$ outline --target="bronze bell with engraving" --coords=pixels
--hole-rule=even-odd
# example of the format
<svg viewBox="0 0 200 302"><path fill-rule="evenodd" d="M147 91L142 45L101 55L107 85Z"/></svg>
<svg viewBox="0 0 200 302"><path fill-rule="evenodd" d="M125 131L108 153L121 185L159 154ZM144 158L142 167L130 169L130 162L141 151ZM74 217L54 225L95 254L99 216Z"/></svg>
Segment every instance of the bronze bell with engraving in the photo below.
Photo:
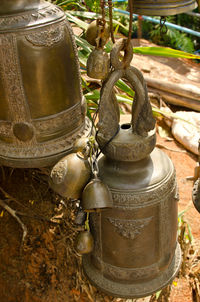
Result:
<svg viewBox="0 0 200 302"><path fill-rule="evenodd" d="M155 147L156 138L155 129L155 123L148 98L146 85L140 71L133 67L120 68L121 62L116 62L117 53L121 50L120 43L116 43L115 49L111 53L111 63L114 69L103 84L100 102L97 138L100 148L104 154L99 161L99 177L110 189L113 200L113 206L98 213L90 213L90 227L94 240L94 248L91 253L83 257L84 272L92 283L107 294L118 297L131 298L137 298L147 296L161 289L170 283L178 272L181 262L181 250L177 241L178 203L178 194L174 166L167 155ZM119 109L116 100L113 96L113 87L120 78L128 82L135 92L131 123L119 125Z"/></svg>
<svg viewBox="0 0 200 302"><path fill-rule="evenodd" d="M133 12L140 15L155 16L165 16L174 15L186 12L195 9L197 6L197 1L195 0L173 0L169 1L165 0L144 0L146 1L140 0L132 0L133 4Z"/></svg>
<svg viewBox="0 0 200 302"><path fill-rule="evenodd" d="M82 136L87 135L90 127L89 123L85 116L85 104L81 90L78 56L72 31L64 12L58 7L46 1L40 0L1 0L0 9L0 122L0 164L16 167L40 167L54 164L62 157L73 150L74 143Z"/></svg>

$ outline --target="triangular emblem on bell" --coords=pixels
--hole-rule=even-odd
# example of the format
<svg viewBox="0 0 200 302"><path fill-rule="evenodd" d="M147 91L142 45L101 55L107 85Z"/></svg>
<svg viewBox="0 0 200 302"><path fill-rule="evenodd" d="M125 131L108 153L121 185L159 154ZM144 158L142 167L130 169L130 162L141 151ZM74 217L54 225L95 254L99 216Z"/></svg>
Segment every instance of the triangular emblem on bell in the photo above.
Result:
<svg viewBox="0 0 200 302"><path fill-rule="evenodd" d="M169 1L163 0L156 0L158 1L152 0L145 0L147 1L139 0L132 0L133 2L133 9L134 13L136 13L140 15L155 16L163 16L174 15L186 12L195 9L197 6L197 2L194 0L173 0Z"/></svg>

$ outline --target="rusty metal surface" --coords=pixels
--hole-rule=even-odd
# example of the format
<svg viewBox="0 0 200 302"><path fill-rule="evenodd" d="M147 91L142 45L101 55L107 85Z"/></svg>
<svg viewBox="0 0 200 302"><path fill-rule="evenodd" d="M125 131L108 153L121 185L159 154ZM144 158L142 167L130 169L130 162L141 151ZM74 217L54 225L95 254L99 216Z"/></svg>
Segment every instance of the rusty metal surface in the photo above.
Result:
<svg viewBox="0 0 200 302"><path fill-rule="evenodd" d="M17 167L39 167L54 164L60 157L73 150L73 144L84 132L88 132L89 124L85 119L85 106L81 90L78 56L72 31L63 11L59 8L45 1L32 0L28 1L11 0L2 2L0 8L0 86L1 90L0 99L0 163L6 165Z"/></svg>
<svg viewBox="0 0 200 302"><path fill-rule="evenodd" d="M136 13L140 15L155 16L155 15L159 16L163 16L174 15L182 13L193 10L197 7L197 2L194 0L170 0L172 1L162 0L157 1L151 0L144 0L146 1L140 0L132 0L133 2L133 9L134 13Z"/></svg>

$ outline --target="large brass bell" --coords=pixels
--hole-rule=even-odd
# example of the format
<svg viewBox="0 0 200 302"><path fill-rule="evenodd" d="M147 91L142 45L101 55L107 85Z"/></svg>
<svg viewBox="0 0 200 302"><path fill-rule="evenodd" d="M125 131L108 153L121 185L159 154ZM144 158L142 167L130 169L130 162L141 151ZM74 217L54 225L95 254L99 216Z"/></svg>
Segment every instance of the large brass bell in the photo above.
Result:
<svg viewBox="0 0 200 302"><path fill-rule="evenodd" d="M83 257L84 271L93 284L109 295L127 298L137 298L147 296L161 289L171 282L178 272L181 262L181 250L177 241L178 203L178 197L174 166L167 155L155 147L155 122L148 99L146 86L142 74L135 67L117 68L112 72L104 83L101 94L97 140L105 156L101 157L98 163L99 167L99 176L104 183L108 185L112 195L113 207L98 213L90 213L90 229L94 239L94 249L90 254ZM113 112L115 100L112 96L114 84L121 78L126 80L135 91L132 113L132 122L121 125L118 132L119 120L117 110ZM116 45L118 53L121 45Z"/></svg>
<svg viewBox="0 0 200 302"><path fill-rule="evenodd" d="M73 153L66 156L57 163L53 168L51 172L50 177L49 183L51 188L56 192L65 198L78 199L81 197L82 191L89 180L91 176L91 169L88 161L81 152Z"/></svg>
<svg viewBox="0 0 200 302"><path fill-rule="evenodd" d="M87 135L90 130L90 123L85 117L85 102L81 90L78 55L72 30L63 10L47 1L39 0L2 0L0 6L0 70L1 74L0 81L0 164L16 167L41 167L55 164L60 158L72 151L75 141L82 136Z"/></svg>
<svg viewBox="0 0 200 302"><path fill-rule="evenodd" d="M113 204L112 197L107 185L102 182L96 175L86 186L83 191L81 203L83 210L87 211L91 211L103 209L108 208L112 208Z"/></svg>
<svg viewBox="0 0 200 302"><path fill-rule="evenodd" d="M196 0L173 0L169 1L165 0L156 0L158 1L152 0L144 0L146 1L140 0L132 0L133 2L133 12L139 14L139 15L156 16L163 16L174 15L186 12L194 9L198 6Z"/></svg>

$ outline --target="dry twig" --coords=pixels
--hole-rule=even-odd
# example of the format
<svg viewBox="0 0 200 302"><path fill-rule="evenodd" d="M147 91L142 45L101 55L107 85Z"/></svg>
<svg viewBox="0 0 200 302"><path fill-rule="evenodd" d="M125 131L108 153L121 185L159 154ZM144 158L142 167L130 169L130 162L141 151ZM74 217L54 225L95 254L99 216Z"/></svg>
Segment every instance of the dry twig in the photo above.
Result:
<svg viewBox="0 0 200 302"><path fill-rule="evenodd" d="M22 241L21 246L22 246L26 237L28 232L27 229L27 228L21 220L17 215L17 211L14 210L10 207L2 200L0 198L0 206L4 208L11 216L15 218L20 225L23 231Z"/></svg>

